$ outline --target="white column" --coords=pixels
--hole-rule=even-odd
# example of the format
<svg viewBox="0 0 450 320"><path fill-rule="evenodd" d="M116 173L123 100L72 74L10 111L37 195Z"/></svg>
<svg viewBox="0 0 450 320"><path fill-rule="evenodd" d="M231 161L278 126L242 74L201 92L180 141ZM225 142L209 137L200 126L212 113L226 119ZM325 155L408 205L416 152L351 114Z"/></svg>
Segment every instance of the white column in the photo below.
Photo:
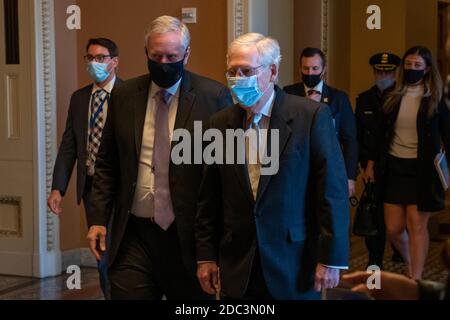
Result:
<svg viewBox="0 0 450 320"><path fill-rule="evenodd" d="M57 149L56 142L57 131L56 110L55 47L54 4L54 0L34 0L34 30L35 70L34 74L35 90L34 121L35 125L34 164L35 179L34 192L35 203L34 208L35 216L34 231L35 237L33 267L33 276L41 278L53 276L61 274L61 258L59 232L59 219L47 210L46 200L50 191L53 167Z"/></svg>

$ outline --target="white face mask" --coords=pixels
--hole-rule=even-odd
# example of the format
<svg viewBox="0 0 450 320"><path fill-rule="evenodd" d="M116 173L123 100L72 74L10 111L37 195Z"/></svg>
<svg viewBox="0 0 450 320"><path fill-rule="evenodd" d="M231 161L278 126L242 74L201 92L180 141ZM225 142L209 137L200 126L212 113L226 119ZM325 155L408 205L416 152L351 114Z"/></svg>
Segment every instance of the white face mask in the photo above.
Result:
<svg viewBox="0 0 450 320"><path fill-rule="evenodd" d="M259 87L257 75L249 77L227 77L228 85L231 91L233 96L238 103L245 107L251 107L255 105L263 96L270 87L269 85L266 89L267 90L261 91Z"/></svg>

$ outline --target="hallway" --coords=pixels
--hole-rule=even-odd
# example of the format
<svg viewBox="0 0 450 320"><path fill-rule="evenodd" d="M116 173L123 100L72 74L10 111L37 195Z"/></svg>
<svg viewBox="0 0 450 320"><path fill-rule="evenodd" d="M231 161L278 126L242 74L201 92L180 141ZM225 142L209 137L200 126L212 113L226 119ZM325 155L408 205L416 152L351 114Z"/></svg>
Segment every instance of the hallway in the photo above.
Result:
<svg viewBox="0 0 450 320"><path fill-rule="evenodd" d="M60 276L41 280L31 278L4 276L0 276L0 300L102 300L103 296L98 283L98 274L96 269L90 268L82 268L81 290L68 290L66 286L66 280L70 275L64 274ZM424 279L429 280L443 282L447 279L448 273L445 269L441 261L441 253L444 241L431 241L430 248L425 270ZM366 267L367 261L367 255L364 243L362 239L358 237L352 237L351 244L351 254L352 252L350 271L362 270ZM397 273L404 273L404 267L402 263L393 263L391 260L392 252L391 248L387 246L384 262L385 270ZM450 208L447 212L439 214L438 221L447 223L450 222Z"/></svg>

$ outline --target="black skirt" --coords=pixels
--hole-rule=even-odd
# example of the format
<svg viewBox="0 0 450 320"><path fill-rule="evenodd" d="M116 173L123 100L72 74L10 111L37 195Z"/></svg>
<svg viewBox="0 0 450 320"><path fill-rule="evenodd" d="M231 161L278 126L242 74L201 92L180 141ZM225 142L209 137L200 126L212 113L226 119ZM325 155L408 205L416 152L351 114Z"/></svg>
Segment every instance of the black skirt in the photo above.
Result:
<svg viewBox="0 0 450 320"><path fill-rule="evenodd" d="M389 155L387 160L384 198L384 202L390 204L412 205L416 205L418 201L418 159L409 159L399 158Z"/></svg>

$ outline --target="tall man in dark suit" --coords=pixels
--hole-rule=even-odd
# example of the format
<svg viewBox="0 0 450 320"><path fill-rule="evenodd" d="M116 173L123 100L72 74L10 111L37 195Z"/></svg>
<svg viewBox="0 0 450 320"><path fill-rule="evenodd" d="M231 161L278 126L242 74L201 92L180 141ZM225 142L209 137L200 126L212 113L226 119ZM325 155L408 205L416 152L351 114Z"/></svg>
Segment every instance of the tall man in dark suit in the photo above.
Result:
<svg viewBox="0 0 450 320"><path fill-rule="evenodd" d="M198 192L203 172L203 165L187 164L175 165L171 159L171 149L177 145L171 141L176 129L194 130L194 121L207 121L211 115L232 103L228 88L219 83L184 70L191 52L189 31L186 26L174 17L162 16L153 21L147 31L145 39L148 64L150 74L126 82L113 96L111 113L104 134L103 143L98 157L93 189L93 205L88 216L90 248L96 256L105 248L106 226L110 216L113 202L116 201L109 253L111 290L113 299L147 299L160 300L164 295L169 299L199 299L208 297L201 289L195 276L196 267L193 226L197 205ZM100 248L96 248L96 239L100 239Z"/></svg>
<svg viewBox="0 0 450 320"><path fill-rule="evenodd" d="M60 215L62 198L65 194L76 161L77 163L77 201L79 205L82 199L86 212L91 204L91 191L93 178L98 150L102 140L102 131L107 119L110 95L117 85L121 83L120 79L116 78L116 72L119 62L119 53L117 45L111 40L104 38L90 39L87 45L87 53L84 57L88 71L94 83L76 91L71 98L65 129L55 164L53 176L52 191L48 199L48 205L51 211ZM106 256L103 256L98 265L102 289L107 299L109 296Z"/></svg>
<svg viewBox="0 0 450 320"><path fill-rule="evenodd" d="M228 53L228 83L237 104L214 115L210 121L211 127L228 136L230 131L254 130L257 143L251 143L252 139L235 147L235 155L245 153L247 161L234 160L234 164L224 159L206 167L195 228L198 266L197 274L203 289L209 293L217 293L220 288L222 298L241 299L316 299L320 297L317 291L338 286L340 269L347 269L348 263L349 241L348 237L349 213L347 179L344 163L335 132L329 108L314 101L285 94L276 84L280 59L280 49L277 41L256 33L250 33L240 37L231 44ZM264 159L269 155L273 160L269 167ZM259 154L255 162L251 160L251 153ZM218 280L218 267L220 267L221 289ZM279 169L272 172L267 169L272 166Z"/></svg>
<svg viewBox="0 0 450 320"><path fill-rule="evenodd" d="M302 82L283 88L287 93L304 97L326 104L330 107L336 132L341 145L346 167L348 178L348 186L350 197L355 193L355 183L357 174L358 154L358 149L355 117L347 94L326 84L323 79L326 72L326 58L323 52L317 48L305 48L300 57Z"/></svg>

